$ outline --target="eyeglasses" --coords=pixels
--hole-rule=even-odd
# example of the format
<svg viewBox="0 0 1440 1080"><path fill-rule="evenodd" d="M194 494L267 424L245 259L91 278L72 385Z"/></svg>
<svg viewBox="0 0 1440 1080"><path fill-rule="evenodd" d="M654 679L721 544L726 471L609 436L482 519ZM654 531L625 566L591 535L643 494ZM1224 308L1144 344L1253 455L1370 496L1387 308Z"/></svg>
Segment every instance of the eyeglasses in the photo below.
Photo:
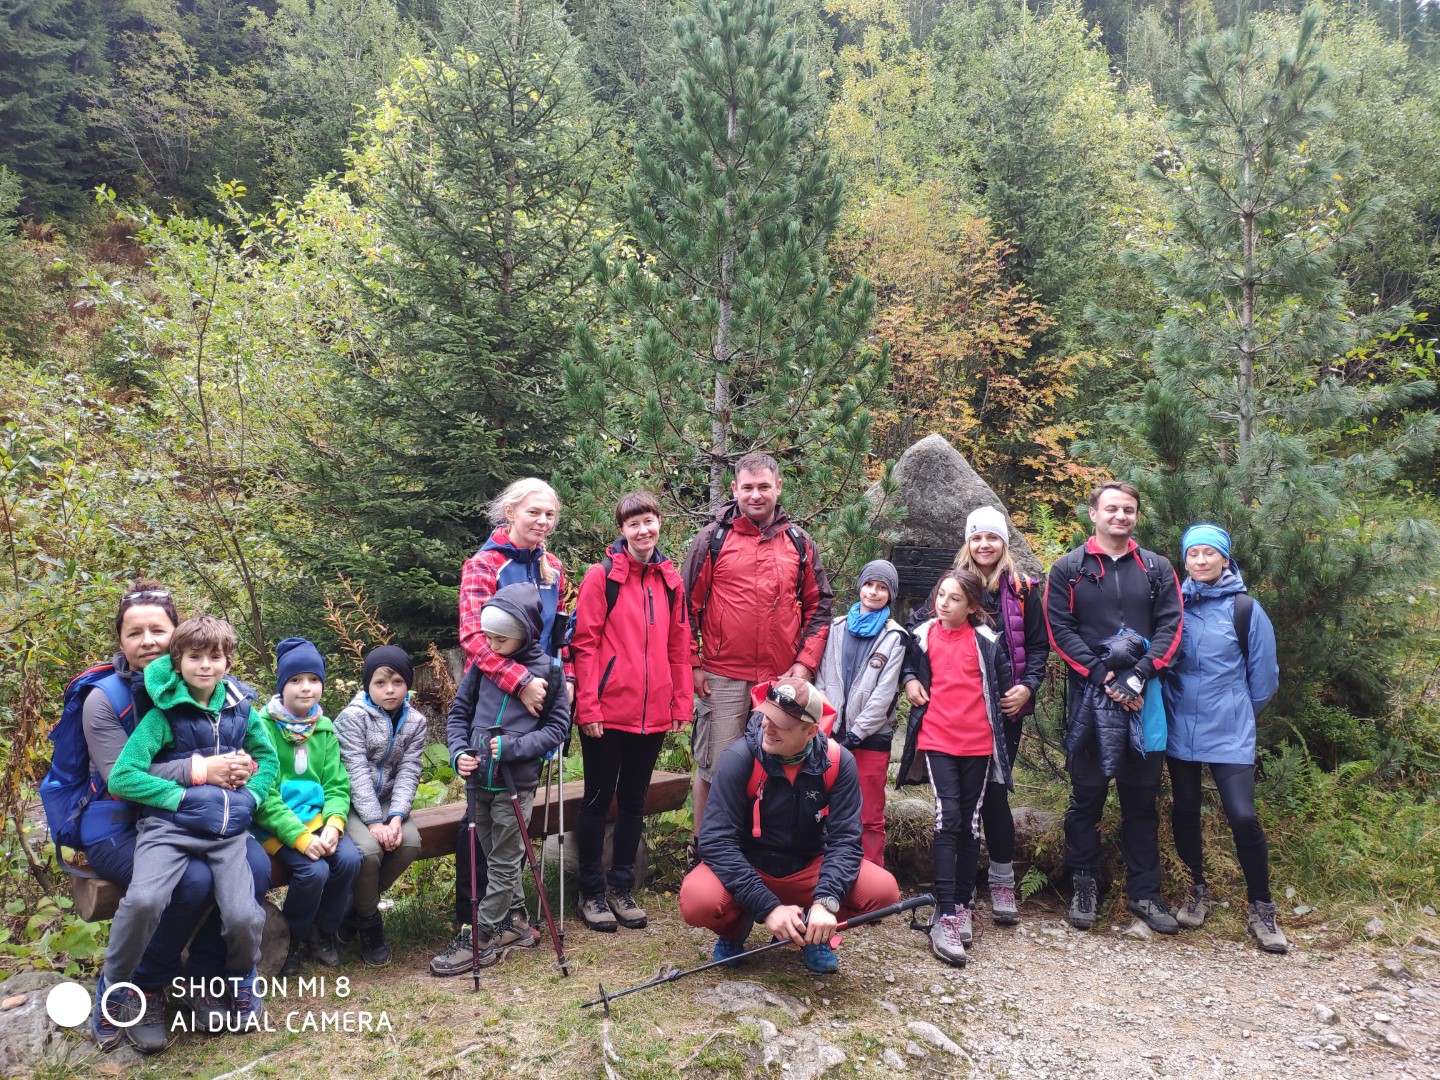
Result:
<svg viewBox="0 0 1440 1080"><path fill-rule="evenodd" d="M127 594L122 597L122 603L134 603L144 601L163 601L171 599L167 590L142 590Z"/></svg>

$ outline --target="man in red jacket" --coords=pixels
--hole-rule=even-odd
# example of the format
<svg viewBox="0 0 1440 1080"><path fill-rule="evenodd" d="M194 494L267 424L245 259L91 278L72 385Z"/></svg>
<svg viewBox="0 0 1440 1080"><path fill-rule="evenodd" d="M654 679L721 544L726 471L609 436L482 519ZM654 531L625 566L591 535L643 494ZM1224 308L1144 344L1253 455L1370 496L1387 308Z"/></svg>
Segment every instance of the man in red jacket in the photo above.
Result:
<svg viewBox="0 0 1440 1080"><path fill-rule="evenodd" d="M724 749L742 736L751 712L750 691L757 684L780 676L810 681L819 665L829 632L833 591L813 540L779 506L782 483L777 462L765 453L744 455L737 463L731 501L722 506L690 545L682 567L693 632L698 636L698 647L691 659L694 689L698 699L693 744L696 772L693 789L694 827L698 836L714 770ZM698 856L692 840L692 863Z"/></svg>

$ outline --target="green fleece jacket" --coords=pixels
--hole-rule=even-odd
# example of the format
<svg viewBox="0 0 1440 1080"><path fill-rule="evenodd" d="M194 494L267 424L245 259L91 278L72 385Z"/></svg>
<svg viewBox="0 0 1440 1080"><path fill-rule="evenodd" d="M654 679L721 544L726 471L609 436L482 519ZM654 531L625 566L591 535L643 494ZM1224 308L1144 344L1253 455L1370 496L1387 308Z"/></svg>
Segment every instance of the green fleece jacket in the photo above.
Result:
<svg viewBox="0 0 1440 1080"><path fill-rule="evenodd" d="M153 774L148 771L157 756L172 748L184 753L213 754L214 744L177 747L167 712L185 709L199 710L217 730L222 726L222 712L237 725L244 716L243 748L259 766L245 787L259 806L267 798L276 780L278 761L263 723L251 713L251 699L240 691L238 684L223 680L206 704L196 702L166 654L153 660L145 669L145 689L154 706L141 718L113 766L107 790L116 797L173 812L179 809L188 786ZM238 716L232 715L238 710L245 710Z"/></svg>
<svg viewBox="0 0 1440 1080"><path fill-rule="evenodd" d="M341 757L340 746L331 720L323 715L319 717L310 736L302 743L295 743L286 738L269 711L274 700L252 714L260 720L279 762L278 781L256 814L252 832L272 855L283 845L303 852L325 825L332 825L343 833L348 816L350 801L350 782Z"/></svg>

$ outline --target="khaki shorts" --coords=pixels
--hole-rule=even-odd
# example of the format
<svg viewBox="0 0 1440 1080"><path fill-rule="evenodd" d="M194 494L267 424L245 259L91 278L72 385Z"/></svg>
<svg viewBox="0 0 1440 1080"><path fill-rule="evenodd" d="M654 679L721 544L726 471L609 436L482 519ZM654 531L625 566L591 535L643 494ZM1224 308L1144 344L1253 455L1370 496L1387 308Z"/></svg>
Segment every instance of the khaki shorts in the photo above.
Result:
<svg viewBox="0 0 1440 1080"><path fill-rule="evenodd" d="M707 698L696 697L696 718L692 734L692 751L698 776L707 782L711 780L720 756L729 745L743 736L752 709L750 693L755 683L733 679L706 672L711 695Z"/></svg>

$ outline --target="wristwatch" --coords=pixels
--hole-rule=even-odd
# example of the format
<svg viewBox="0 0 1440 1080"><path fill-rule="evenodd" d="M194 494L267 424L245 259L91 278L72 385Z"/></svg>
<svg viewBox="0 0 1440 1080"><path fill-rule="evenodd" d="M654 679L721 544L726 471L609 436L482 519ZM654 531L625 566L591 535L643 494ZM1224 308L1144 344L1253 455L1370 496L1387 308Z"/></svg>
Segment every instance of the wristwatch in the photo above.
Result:
<svg viewBox="0 0 1440 1080"><path fill-rule="evenodd" d="M813 902L816 905L820 906L833 915L838 914L840 906L840 901L834 897L826 896L821 897L816 897Z"/></svg>

